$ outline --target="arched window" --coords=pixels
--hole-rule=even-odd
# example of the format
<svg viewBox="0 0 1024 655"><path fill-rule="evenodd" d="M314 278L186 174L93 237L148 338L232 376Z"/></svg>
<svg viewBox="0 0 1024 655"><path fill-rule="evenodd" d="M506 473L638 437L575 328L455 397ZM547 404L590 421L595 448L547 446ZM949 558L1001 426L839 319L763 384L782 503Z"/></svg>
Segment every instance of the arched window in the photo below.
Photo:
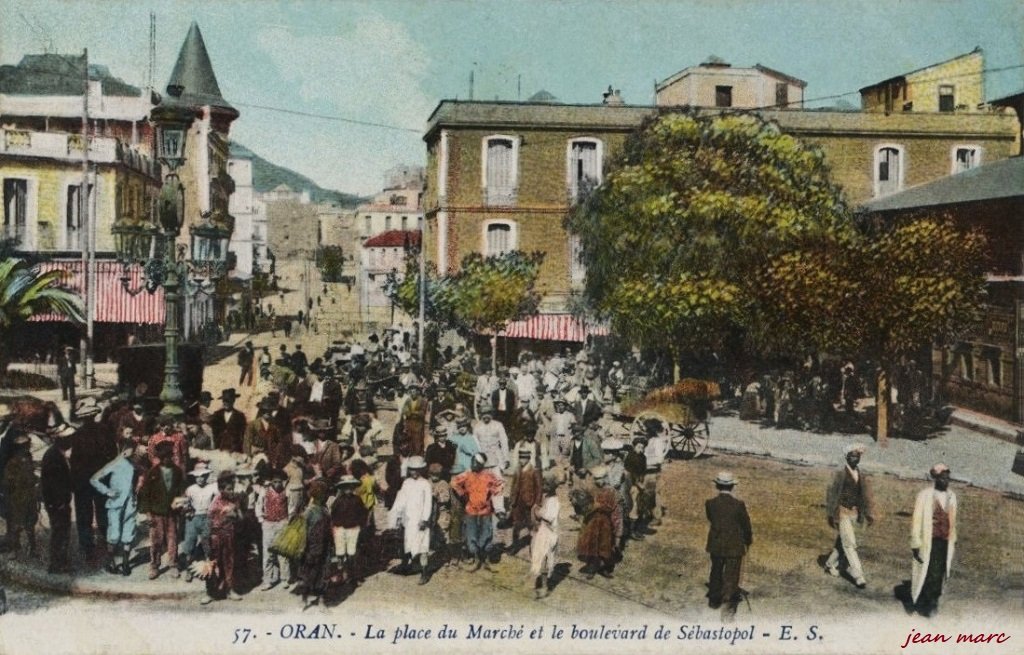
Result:
<svg viewBox="0 0 1024 655"><path fill-rule="evenodd" d="M482 249L485 256L498 255L517 249L517 226L515 222L504 220L488 221L484 224L483 245Z"/></svg>
<svg viewBox="0 0 1024 655"><path fill-rule="evenodd" d="M876 147L874 159L874 196L878 197L897 192L903 188L904 174L906 165L903 146L892 144L884 144Z"/></svg>

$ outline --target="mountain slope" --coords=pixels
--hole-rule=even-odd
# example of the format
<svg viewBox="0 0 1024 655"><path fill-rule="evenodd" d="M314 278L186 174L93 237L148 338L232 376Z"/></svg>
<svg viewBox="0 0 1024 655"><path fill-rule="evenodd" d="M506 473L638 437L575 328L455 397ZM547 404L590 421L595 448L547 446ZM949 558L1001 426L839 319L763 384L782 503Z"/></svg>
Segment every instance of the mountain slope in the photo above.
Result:
<svg viewBox="0 0 1024 655"><path fill-rule="evenodd" d="M232 141L230 145L230 156L247 158L252 161L253 173L253 184L256 191L261 192L269 191L281 184L285 184L294 191L310 190L311 201L333 203L345 208L355 208L364 198L354 195L334 190L322 188L309 178L290 169L275 164L261 157L240 143Z"/></svg>

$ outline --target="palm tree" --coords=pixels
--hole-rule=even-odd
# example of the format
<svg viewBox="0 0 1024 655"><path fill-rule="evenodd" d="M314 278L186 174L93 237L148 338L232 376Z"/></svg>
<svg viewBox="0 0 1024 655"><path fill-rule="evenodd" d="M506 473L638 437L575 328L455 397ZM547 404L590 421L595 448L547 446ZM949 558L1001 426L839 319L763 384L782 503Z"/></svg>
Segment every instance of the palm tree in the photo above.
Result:
<svg viewBox="0 0 1024 655"><path fill-rule="evenodd" d="M59 269L41 273L38 268L19 258L8 257L0 261L0 373L5 372L10 361L9 336L13 328L28 321L33 315L52 313L63 315L79 324L85 320L83 305L79 295L60 286L68 273Z"/></svg>

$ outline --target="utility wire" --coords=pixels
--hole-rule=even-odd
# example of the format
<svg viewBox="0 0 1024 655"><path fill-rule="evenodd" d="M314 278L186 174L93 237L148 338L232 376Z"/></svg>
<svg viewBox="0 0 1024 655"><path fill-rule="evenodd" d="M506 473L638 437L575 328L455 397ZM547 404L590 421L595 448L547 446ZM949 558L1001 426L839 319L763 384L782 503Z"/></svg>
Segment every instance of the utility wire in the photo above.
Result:
<svg viewBox="0 0 1024 655"><path fill-rule="evenodd" d="M365 126L376 127L398 131L410 132L421 135L424 130L368 121L364 121L340 116L314 113L269 106L235 102L233 104L238 106L288 114L334 121Z"/></svg>

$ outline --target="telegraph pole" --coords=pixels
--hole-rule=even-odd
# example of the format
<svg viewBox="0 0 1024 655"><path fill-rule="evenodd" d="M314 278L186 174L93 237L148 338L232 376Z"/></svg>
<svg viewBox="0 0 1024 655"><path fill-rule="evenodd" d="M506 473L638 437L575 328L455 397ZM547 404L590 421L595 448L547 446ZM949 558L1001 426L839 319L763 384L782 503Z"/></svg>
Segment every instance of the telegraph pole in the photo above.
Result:
<svg viewBox="0 0 1024 655"><path fill-rule="evenodd" d="M90 251L92 246L89 193L89 70L88 48L83 50L83 85L82 138L82 177L79 192L79 241L82 263L83 297L85 304L86 329L80 345L81 380L83 388L88 389L94 387L94 378L92 348L93 336L93 287L95 286L93 264Z"/></svg>

